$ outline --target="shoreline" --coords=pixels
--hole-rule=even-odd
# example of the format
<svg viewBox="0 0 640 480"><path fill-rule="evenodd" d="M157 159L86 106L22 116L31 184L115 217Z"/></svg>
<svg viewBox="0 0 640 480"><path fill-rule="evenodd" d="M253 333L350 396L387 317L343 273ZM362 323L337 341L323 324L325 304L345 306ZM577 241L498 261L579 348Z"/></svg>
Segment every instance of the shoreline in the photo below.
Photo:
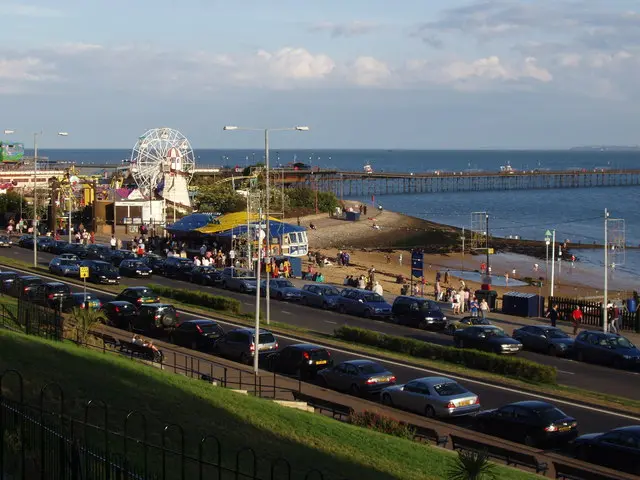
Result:
<svg viewBox="0 0 640 480"><path fill-rule="evenodd" d="M410 249L421 247L424 251L425 294L432 294L436 271L453 270L478 271L481 263L486 262L485 251L474 253L468 251L469 233L465 231L465 253L462 253L462 229L390 211L377 212L370 208L371 215L362 215L359 222L351 222L322 214L300 217L301 224L308 227L313 222L317 229L307 231L309 242L309 251L328 257L333 264L339 251L349 251L353 266L322 269L327 282L342 285L344 276L365 274L372 265L381 276L381 283L385 292L399 294L401 285L396 280L402 274L409 282L410 270ZM546 263L546 245L544 241L513 239L490 236L489 247L495 249L495 254L489 255L494 277L508 274L511 278L520 279L528 278L543 282L543 287L492 287L501 295L509 291L532 293L548 296L551 266ZM563 250L564 258L555 264L555 296L595 298L602 295L602 270L578 261L573 263L564 259L570 257L572 250L592 250L604 247L599 245L569 244ZM611 278L608 291L612 298L626 298L634 289L633 282L620 278ZM345 207L357 206L359 202L345 201ZM472 288L481 287L475 282L465 281ZM294 222L298 219L284 219ZM515 268L516 276L511 274ZM400 253L403 257L400 265Z"/></svg>

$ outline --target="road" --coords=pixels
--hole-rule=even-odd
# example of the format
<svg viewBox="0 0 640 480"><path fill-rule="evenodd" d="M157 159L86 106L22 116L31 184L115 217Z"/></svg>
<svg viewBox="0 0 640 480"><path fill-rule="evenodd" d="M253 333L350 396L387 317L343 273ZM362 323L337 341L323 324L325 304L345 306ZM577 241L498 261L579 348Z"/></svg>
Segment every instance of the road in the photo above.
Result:
<svg viewBox="0 0 640 480"><path fill-rule="evenodd" d="M442 343L450 342L450 337L438 334L432 334L419 330L313 309L299 305L285 304L273 300L272 305L272 316L279 321L312 329L321 332L329 333L338 326L343 324L368 328L382 332L423 338ZM572 381L574 385L592 389L596 387L609 393L607 385L617 385L616 390L622 395L638 398L633 392L637 392L637 378L632 372L626 372L524 352L523 356L545 363L557 366L561 371L561 383ZM640 424L640 418L599 408L590 407L576 402L546 398L579 421L581 433L596 432L631 424ZM547 397L476 380L460 378L461 383L480 396L483 408L493 408L512 402L535 398L542 399ZM335 362L356 358L371 358L384 365L396 375L399 383L404 383L414 378L433 375L444 375L454 378L458 378L441 371L437 371L380 358L357 354L339 349L330 348ZM239 299L248 311L254 306L253 297L241 294L236 294L198 285L198 289L209 290L213 293L219 293ZM15 247L0 251L0 255L27 261L32 260L32 252ZM176 287L193 288L192 284L156 276L151 282ZM293 334L284 336L278 335L280 346L302 342ZM148 284L149 280L126 279L128 285ZM42 264L46 265L52 256L48 254L40 254ZM197 317L182 311L183 318L195 318ZM233 327L232 323L219 321L226 328ZM73 291L81 291L81 287L71 284ZM109 298L108 294L101 295Z"/></svg>

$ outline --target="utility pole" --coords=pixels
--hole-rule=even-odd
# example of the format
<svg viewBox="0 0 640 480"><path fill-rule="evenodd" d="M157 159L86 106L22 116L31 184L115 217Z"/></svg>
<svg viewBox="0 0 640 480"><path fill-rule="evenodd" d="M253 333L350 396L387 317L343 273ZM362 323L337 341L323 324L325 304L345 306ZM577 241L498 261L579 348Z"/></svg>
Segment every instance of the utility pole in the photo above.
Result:
<svg viewBox="0 0 640 480"><path fill-rule="evenodd" d="M461 268L464 272L464 265L465 245L465 229L466 228L462 227L462 233L461 237L462 245L462 258L461 263L462 261L462 266Z"/></svg>
<svg viewBox="0 0 640 480"><path fill-rule="evenodd" d="M258 211L259 212L258 217L259 218L257 234L257 260L256 283L256 298L255 321L254 344L254 356L253 360L254 374L258 376L259 370L259 348L260 326L260 301L261 267L261 226L262 210L260 207Z"/></svg>
<svg viewBox="0 0 640 480"><path fill-rule="evenodd" d="M33 224L33 265L35 269L37 266L37 242L38 238L37 203L37 163L38 151L37 138L38 134L37 131L34 135L34 179L33 202L33 209L34 213Z"/></svg>
<svg viewBox="0 0 640 480"><path fill-rule="evenodd" d="M555 228L552 232L552 250L551 273L550 296L551 297L555 296L554 295L555 273L555 241L556 233Z"/></svg>
<svg viewBox="0 0 640 480"><path fill-rule="evenodd" d="M607 308L608 302L608 218L609 214L607 209L605 207L604 214L604 281L603 312L603 331L606 332L608 331L608 312Z"/></svg>
<svg viewBox="0 0 640 480"><path fill-rule="evenodd" d="M489 244L489 216L487 213L486 218L486 270L486 275L489 276L490 274L490 265Z"/></svg>
<svg viewBox="0 0 640 480"><path fill-rule="evenodd" d="M264 132L265 159L266 179L265 188L266 186L266 227L265 231L266 235L266 259L265 257L267 267L266 272L266 288L265 292L266 310L266 316L267 324L270 325L270 293L271 263L270 232L270 174L269 151L269 129L265 129ZM261 217L259 222L261 226Z"/></svg>

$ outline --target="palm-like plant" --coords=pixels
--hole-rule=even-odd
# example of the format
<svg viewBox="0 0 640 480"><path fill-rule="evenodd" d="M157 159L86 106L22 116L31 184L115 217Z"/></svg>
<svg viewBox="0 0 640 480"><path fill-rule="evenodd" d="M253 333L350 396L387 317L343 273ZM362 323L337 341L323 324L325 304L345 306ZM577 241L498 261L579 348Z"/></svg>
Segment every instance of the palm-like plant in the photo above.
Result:
<svg viewBox="0 0 640 480"><path fill-rule="evenodd" d="M451 480L494 480L498 477L495 471L495 465L489 461L487 452L466 451L462 450L458 452L458 456L453 465L450 466L447 478Z"/></svg>
<svg viewBox="0 0 640 480"><path fill-rule="evenodd" d="M85 344L90 331L98 323L103 323L107 321L106 317L102 311L84 308L74 308L71 314L71 320L75 323L77 334L77 340L80 345Z"/></svg>

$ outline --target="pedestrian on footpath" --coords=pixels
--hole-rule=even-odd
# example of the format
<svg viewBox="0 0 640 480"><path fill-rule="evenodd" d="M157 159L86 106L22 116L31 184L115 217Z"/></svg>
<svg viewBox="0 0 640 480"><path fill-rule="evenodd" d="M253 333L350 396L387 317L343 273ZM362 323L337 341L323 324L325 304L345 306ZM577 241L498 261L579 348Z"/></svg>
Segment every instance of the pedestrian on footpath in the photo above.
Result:
<svg viewBox="0 0 640 480"><path fill-rule="evenodd" d="M115 251L117 246L117 241L114 235L111 236L110 242L111 250Z"/></svg>
<svg viewBox="0 0 640 480"><path fill-rule="evenodd" d="M576 336L579 328L581 324L583 318L583 314L579 306L576 306L572 313L572 315L573 335Z"/></svg>
<svg viewBox="0 0 640 480"><path fill-rule="evenodd" d="M478 317L479 304L476 296L473 296L472 301L471 299L470 306L471 316L474 317Z"/></svg>
<svg viewBox="0 0 640 480"><path fill-rule="evenodd" d="M488 304L485 298L484 297L480 303L480 312L483 319L486 319L486 316L490 309Z"/></svg>
<svg viewBox="0 0 640 480"><path fill-rule="evenodd" d="M551 324L552 327L556 327L556 325L558 317L557 305L553 305L546 315L550 320Z"/></svg>
<svg viewBox="0 0 640 480"><path fill-rule="evenodd" d="M619 334L619 330L618 326L619 324L620 310L618 306L613 304L614 303L609 303L608 308L609 328L609 332L617 335Z"/></svg>

